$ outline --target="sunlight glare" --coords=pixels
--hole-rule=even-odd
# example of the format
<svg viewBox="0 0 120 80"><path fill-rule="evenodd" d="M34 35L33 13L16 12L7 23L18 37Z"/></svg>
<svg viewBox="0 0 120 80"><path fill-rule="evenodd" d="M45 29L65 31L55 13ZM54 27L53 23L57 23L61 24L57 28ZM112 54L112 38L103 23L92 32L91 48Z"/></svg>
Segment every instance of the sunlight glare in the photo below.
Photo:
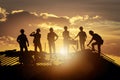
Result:
<svg viewBox="0 0 120 80"><path fill-rule="evenodd" d="M67 50L66 52L65 48L62 47L60 50L60 54L64 56L67 56Z"/></svg>

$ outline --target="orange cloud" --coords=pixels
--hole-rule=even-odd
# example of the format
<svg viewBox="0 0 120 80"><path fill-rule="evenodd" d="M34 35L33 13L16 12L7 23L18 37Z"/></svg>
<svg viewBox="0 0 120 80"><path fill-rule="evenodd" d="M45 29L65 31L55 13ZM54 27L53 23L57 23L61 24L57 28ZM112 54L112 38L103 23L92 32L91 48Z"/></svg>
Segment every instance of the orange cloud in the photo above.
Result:
<svg viewBox="0 0 120 80"><path fill-rule="evenodd" d="M81 16L75 16L71 18L69 19L71 20L69 20L71 24L71 25L75 24L76 21L83 21L83 17Z"/></svg>
<svg viewBox="0 0 120 80"><path fill-rule="evenodd" d="M13 38L7 37L5 37L5 40L3 36L8 36L8 35L13 37L17 37L19 35L19 31L22 27L23 28L25 29L25 33L28 35L33 31L35 31L37 27L41 28L41 34L44 35L44 36L41 41L44 40L43 43L46 42L47 42L46 36L49 31L49 28L52 27L54 28L55 32L57 32L59 36L60 34L59 40L62 41L62 37L61 33L62 33L64 29L63 28L66 24L68 27L68 29L70 32L71 37L75 37L75 36L79 31L79 26L83 26L84 28L84 29L88 35L88 41L91 36L88 33L89 30L93 30L97 33L101 35L105 41L104 46L105 44L103 52L104 51L105 51L109 53L111 52L111 54L116 53L113 55L118 55L117 51L119 51L119 49L117 48L119 45L119 41L120 38L118 38L120 34L120 29L119 27L120 23L118 22L110 21L101 19L103 18L97 15L93 16L86 15L84 16L79 16L81 15L71 17L65 16L58 16L54 14L44 13L39 14L35 12L30 12L19 10L21 11L16 11L12 13L14 14L7 14L9 15L5 18L9 19L5 22L0 23L1 28L0 31L0 36L2 36L1 41L0 43L4 45L8 45L5 43L12 44L13 44L12 41ZM110 43L114 43L115 40L112 40L114 39L118 40L117 42L116 40L117 45L114 44L110 45ZM30 41L32 45L32 40L30 37ZM108 49L111 47L109 46L115 46L111 48L113 49ZM11 48L10 46L9 48ZM28 37L29 39L29 36Z"/></svg>
<svg viewBox="0 0 120 80"><path fill-rule="evenodd" d="M23 12L25 10L14 10L10 13L13 14Z"/></svg>
<svg viewBox="0 0 120 80"><path fill-rule="evenodd" d="M6 18L8 13L7 12L5 9L0 7L0 21L3 22L1 21L6 21L8 19Z"/></svg>
<svg viewBox="0 0 120 80"><path fill-rule="evenodd" d="M102 17L97 15L92 18L94 19L98 19Z"/></svg>
<svg viewBox="0 0 120 80"><path fill-rule="evenodd" d="M0 36L0 41L3 43L7 43L10 44L8 43L13 44L14 42L15 40L16 42L15 38L14 38L10 36L2 36L1 38Z"/></svg>
<svg viewBox="0 0 120 80"><path fill-rule="evenodd" d="M32 14L36 16L40 16L35 12L29 12Z"/></svg>
<svg viewBox="0 0 120 80"><path fill-rule="evenodd" d="M0 50L5 50L11 48L12 49L16 48L17 44L15 43L17 43L15 38L14 38L10 36L4 36L0 37L0 42L1 46L0 44Z"/></svg>
<svg viewBox="0 0 120 80"><path fill-rule="evenodd" d="M59 18L59 17L53 14L45 13L41 13L40 16L41 16L45 19L50 18L48 17L52 17Z"/></svg>
<svg viewBox="0 0 120 80"><path fill-rule="evenodd" d="M79 22L90 21L98 19L102 18L101 17L97 15L92 17L88 16L90 15L86 15L82 16L78 15L79 16L74 16L69 19L69 20L72 26L73 25L74 25Z"/></svg>

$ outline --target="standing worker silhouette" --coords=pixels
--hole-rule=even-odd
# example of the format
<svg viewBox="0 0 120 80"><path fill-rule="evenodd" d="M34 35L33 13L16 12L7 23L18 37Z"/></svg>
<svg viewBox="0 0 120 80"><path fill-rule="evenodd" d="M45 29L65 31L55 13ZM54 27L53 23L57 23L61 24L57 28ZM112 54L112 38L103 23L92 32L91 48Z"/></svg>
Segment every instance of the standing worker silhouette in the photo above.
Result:
<svg viewBox="0 0 120 80"><path fill-rule="evenodd" d="M85 42L87 37L86 32L83 31L83 27L81 25L79 29L80 29L80 31L75 38L77 38L79 36L80 47L82 51L83 50L85 49Z"/></svg>
<svg viewBox="0 0 120 80"><path fill-rule="evenodd" d="M50 28L49 31L50 31L47 36L49 47L50 54L51 53L53 53L51 52L56 53L55 41L58 39L58 35L54 32L53 28ZM53 52L52 50L53 48Z"/></svg>
<svg viewBox="0 0 120 80"><path fill-rule="evenodd" d="M29 35L35 38L33 39L34 47L35 52L37 52L37 47L38 47L40 52L42 52L42 48L40 40L41 36L39 27L37 30L36 28L36 32L37 33L33 32Z"/></svg>
<svg viewBox="0 0 120 80"><path fill-rule="evenodd" d="M28 47L29 45L29 43L27 38L25 34L24 33L24 29L21 29L20 32L22 34L17 37L17 42L19 43L20 49L20 53L21 53L19 57L19 60L22 65L23 61L23 58L24 54L23 53L23 49L25 49L26 54L28 51L27 45ZM26 43L27 43L27 44L26 45Z"/></svg>
<svg viewBox="0 0 120 80"><path fill-rule="evenodd" d="M34 50L36 54L35 55L35 62L38 62L39 61L39 57L37 51L37 46L39 49L40 53L42 53L42 48L40 40L41 36L39 27L37 30L36 28L36 33L34 32L31 33L30 36L35 38L33 40L34 46Z"/></svg>
<svg viewBox="0 0 120 80"><path fill-rule="evenodd" d="M18 42L20 46L20 50L22 53L24 48L26 52L27 51L28 51L27 45L30 46L29 45L29 43L27 38L25 34L24 33L24 29L21 29L20 32L22 34L17 37L17 42ZM27 44L26 46L26 42Z"/></svg>
<svg viewBox="0 0 120 80"><path fill-rule="evenodd" d="M68 53L69 51L69 39L70 41L69 31L66 29L68 29L67 26L64 26L64 33L63 31L62 35L64 39L63 40L65 52Z"/></svg>
<svg viewBox="0 0 120 80"><path fill-rule="evenodd" d="M94 40L97 42L92 43L92 50L95 51L95 50L94 46L97 45L98 47L98 53L101 53L101 45L103 44L103 40L100 35L99 35L95 33L91 30L90 29L89 33L92 37L90 41L87 46L89 46L90 43Z"/></svg>

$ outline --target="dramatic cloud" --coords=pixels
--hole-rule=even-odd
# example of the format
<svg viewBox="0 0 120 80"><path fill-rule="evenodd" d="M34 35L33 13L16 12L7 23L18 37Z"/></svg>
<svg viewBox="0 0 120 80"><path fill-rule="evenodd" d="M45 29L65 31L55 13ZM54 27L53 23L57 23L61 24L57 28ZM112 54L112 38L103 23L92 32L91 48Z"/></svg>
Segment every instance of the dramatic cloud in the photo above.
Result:
<svg viewBox="0 0 120 80"><path fill-rule="evenodd" d="M76 25L77 23L89 21L89 22L95 20L101 19L101 17L96 15L97 16L90 17L89 15L86 15L82 16L75 16L71 18L70 18L69 22L70 20L71 25Z"/></svg>
<svg viewBox="0 0 120 80"><path fill-rule="evenodd" d="M11 14L10 12L7 17L5 18L7 18L6 22L4 22L0 23L1 31L0 36L12 36L16 37L15 34L19 32L17 31L22 28L29 29L28 26L29 23L39 22L37 21L37 17L29 13L29 12L24 11L22 12Z"/></svg>
<svg viewBox="0 0 120 80"><path fill-rule="evenodd" d="M16 39L10 36L2 36L1 38L0 36L0 41L3 45L6 44L13 44L15 40Z"/></svg>
<svg viewBox="0 0 120 80"><path fill-rule="evenodd" d="M17 47L16 43L17 43L15 38L14 38L10 36L3 36L1 37L0 38L0 45L1 43L0 47L2 51L5 50L9 49L13 49Z"/></svg>
<svg viewBox="0 0 120 80"><path fill-rule="evenodd" d="M29 37L29 34L34 31L35 31L37 27L41 28L41 34L45 36L41 38L43 39L41 40L43 44L47 42L46 36L49 31L49 28L52 27L53 27L55 31L59 36L59 41L62 41L62 36L61 34L65 25L68 26L70 33L72 37L76 37L75 36L79 31L79 26L83 26L85 31L86 31L88 35L88 40L86 41L89 41L90 37L88 33L89 30L94 30L94 31L102 36L105 42L103 46L103 52L113 55L115 55L120 56L118 52L120 52L119 49L120 42L119 44L120 38L119 39L120 32L119 34L120 30L119 26L120 24L119 22L117 22L105 19L101 16L97 15L92 16L86 15L81 15L69 17L64 15L65 16L59 16L54 14L48 13L44 13L30 12L22 10L13 10L13 11L6 15L6 20L5 22L1 22L0 25L1 29L0 30L0 42L1 46L0 47L4 47L5 49L8 49L8 47L9 46L5 47L8 44L10 44L8 45L13 47L9 47L10 48L15 47L13 46L19 45L16 43L16 39L19 34L20 34L19 30L22 28L25 29L25 34L27 35L30 42L31 44L32 42L32 38Z"/></svg>
<svg viewBox="0 0 120 80"><path fill-rule="evenodd" d="M53 14L43 13L41 13L40 16L41 16L45 19L48 19L48 17L52 17L59 18L59 17Z"/></svg>
<svg viewBox="0 0 120 80"><path fill-rule="evenodd" d="M43 23L47 24L52 27L53 27L55 26L53 25L58 26L64 27L64 25L68 25L69 27L70 23L68 18L63 16L64 17L60 17L53 15L55 14L42 13L38 16L37 16L34 14L33 13L22 10L17 10L19 11L12 11L12 13L10 13L5 17L7 18L6 22L0 23L1 31L0 36L11 34L12 35L16 35L14 34L19 32L17 31L22 28L26 29L30 29L30 31L33 30L29 28L29 24L33 25L34 26L33 29L37 28L38 26L36 25L43 25Z"/></svg>
<svg viewBox="0 0 120 80"><path fill-rule="evenodd" d="M13 14L23 12L25 10L13 10L11 13Z"/></svg>
<svg viewBox="0 0 120 80"><path fill-rule="evenodd" d="M29 35L31 32L35 31L37 27L41 28L42 40L42 45L47 42L46 36L49 31L49 28L52 26L59 36L59 38L56 43L59 45L58 43L62 42L62 36L63 28L64 26L68 26L68 30L70 31L70 35L74 38L75 36L79 31L79 26L83 26L88 36L86 43L90 40L91 36L88 33L89 30L92 30L101 35L104 40L104 44L102 47L102 52L104 52L111 55L120 56L120 30L120 15L119 17L120 11L120 0L0 0L0 45L0 50L2 50L16 48L15 46L14 48L14 42L19 34L20 34L19 30L22 28L26 29L25 30L25 34L27 35L31 45L32 41L33 38L30 38ZM5 45L9 45L9 47L7 46Z"/></svg>
<svg viewBox="0 0 120 80"><path fill-rule="evenodd" d="M53 14L43 13L41 13L40 16L42 17L42 21L44 21L44 23L56 24L63 27L65 25L69 26L70 22L69 23L69 18L65 16L62 16L60 17Z"/></svg>
<svg viewBox="0 0 120 80"><path fill-rule="evenodd" d="M6 10L0 7L0 22L6 21L7 14Z"/></svg>
<svg viewBox="0 0 120 80"><path fill-rule="evenodd" d="M101 16L105 19L115 21L120 21L120 17L118 16L120 13L120 1L118 0L73 0L75 1L71 0L36 0L32 1L28 0L1 0L0 3L1 6L6 8L8 12L11 12L13 10L22 10L20 9L25 10L31 12L44 12L51 13L61 16L65 15L71 17L71 16L82 15L87 15L92 16L97 15Z"/></svg>

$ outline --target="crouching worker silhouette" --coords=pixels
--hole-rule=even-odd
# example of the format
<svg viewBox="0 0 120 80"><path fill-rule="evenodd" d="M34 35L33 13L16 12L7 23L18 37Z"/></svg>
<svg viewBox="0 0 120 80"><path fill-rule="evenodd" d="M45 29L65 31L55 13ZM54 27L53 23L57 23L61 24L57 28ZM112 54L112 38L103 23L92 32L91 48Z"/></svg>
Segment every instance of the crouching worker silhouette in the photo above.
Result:
<svg viewBox="0 0 120 80"><path fill-rule="evenodd" d="M28 47L29 45L29 43L27 38L25 34L24 33L24 29L21 29L20 32L22 34L17 37L17 42L19 43L20 49L20 53L19 60L20 64L23 64L23 57L24 59L23 49L25 49L26 54L28 51L27 45ZM27 43L27 44L26 45L26 43Z"/></svg>
<svg viewBox="0 0 120 80"><path fill-rule="evenodd" d="M92 50L95 51L95 47L93 46L97 45L98 47L98 52L100 55L101 51L101 46L103 43L103 41L100 35L97 34L90 30L89 33L92 37L92 38L87 46L89 46L90 43L94 40L97 42L92 43Z"/></svg>

